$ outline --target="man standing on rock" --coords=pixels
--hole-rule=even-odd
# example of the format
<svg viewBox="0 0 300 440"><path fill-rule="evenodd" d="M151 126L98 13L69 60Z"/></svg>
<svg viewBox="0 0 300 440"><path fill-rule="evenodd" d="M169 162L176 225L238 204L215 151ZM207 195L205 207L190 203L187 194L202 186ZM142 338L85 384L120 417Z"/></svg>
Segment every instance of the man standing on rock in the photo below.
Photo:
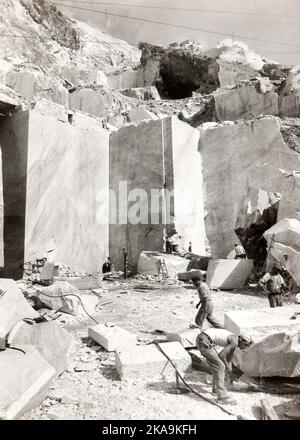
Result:
<svg viewBox="0 0 300 440"><path fill-rule="evenodd" d="M235 248L235 252L236 254L235 259L244 259L248 258L246 256L245 248L244 250L243 246L237 243L236 242L234 246Z"/></svg>
<svg viewBox="0 0 300 440"><path fill-rule="evenodd" d="M217 328L223 328L223 325L214 317L213 313L214 307L211 292L207 284L203 282L203 276L199 273L192 278L192 281L195 287L197 288L200 300L196 307L198 308L200 304L200 308L196 316L195 321L196 324L201 330L205 319L214 327Z"/></svg>
<svg viewBox="0 0 300 440"><path fill-rule="evenodd" d="M213 382L212 381L213 388L212 390L213 394L217 394L217 399L222 403L231 404L235 404L236 402L228 396L228 392L226 386L231 386L233 381L232 376L232 360L235 349L238 347L242 350L247 348L253 343L252 338L246 335L241 335L238 337L232 333L224 329L210 328L204 330L197 336L196 343L197 347L201 353L206 359L212 372Z"/></svg>
<svg viewBox="0 0 300 440"><path fill-rule="evenodd" d="M275 266L271 269L271 273L267 273L260 279L259 284L268 295L269 302L271 309L279 306L283 306L282 294L286 286L284 280L280 274L280 270Z"/></svg>

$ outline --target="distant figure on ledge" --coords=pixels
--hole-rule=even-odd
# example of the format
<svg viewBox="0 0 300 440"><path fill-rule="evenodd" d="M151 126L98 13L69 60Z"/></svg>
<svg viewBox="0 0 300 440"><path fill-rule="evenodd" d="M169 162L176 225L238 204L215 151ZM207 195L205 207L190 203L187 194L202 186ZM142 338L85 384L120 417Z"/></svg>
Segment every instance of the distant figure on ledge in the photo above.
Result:
<svg viewBox="0 0 300 440"><path fill-rule="evenodd" d="M234 246L235 248L235 252L236 254L235 259L245 259L247 258L245 250L242 245L240 245L237 243L236 242Z"/></svg>
<svg viewBox="0 0 300 440"><path fill-rule="evenodd" d="M107 259L104 263L102 267L102 273L107 273L112 271L112 265L110 257L107 257Z"/></svg>
<svg viewBox="0 0 300 440"><path fill-rule="evenodd" d="M171 254L172 252L172 243L169 237L167 237L166 240L166 253Z"/></svg>

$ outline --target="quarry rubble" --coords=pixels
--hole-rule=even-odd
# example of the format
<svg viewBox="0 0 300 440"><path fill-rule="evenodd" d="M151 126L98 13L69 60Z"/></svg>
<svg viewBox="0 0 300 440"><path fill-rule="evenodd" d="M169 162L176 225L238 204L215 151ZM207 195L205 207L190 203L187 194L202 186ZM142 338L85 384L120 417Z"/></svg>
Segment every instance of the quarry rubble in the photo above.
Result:
<svg viewBox="0 0 300 440"><path fill-rule="evenodd" d="M0 7L0 50L0 419L65 419L153 418L170 419L236 418L242 414L248 418L261 418L255 409L259 401L257 390L264 391L281 418L297 401L300 358L299 337L299 302L296 296L300 289L300 66L288 66L263 58L242 42L223 41L210 50L188 40L165 47L141 42L138 48L62 14L56 6L42 0L3 0ZM243 328L252 330L258 339L249 351L238 357L235 364L240 373L236 395L239 407L229 415L222 408L189 394L175 396L169 393L175 382L174 370L169 365L162 379L162 370L166 360L159 347L164 348L188 381L209 400L211 379L204 370L195 370L195 360L203 366L203 357L185 350L196 346L189 338L189 325L194 319L195 294L191 289L191 270L202 273L213 292L217 315L228 329L238 336ZM267 299L257 286L260 276L275 264L279 264L289 282L289 291L284 300L283 312L267 308ZM151 222L149 208L154 189L164 195L153 212L157 222ZM248 260L237 260L232 257L233 245L238 241L245 249ZM277 395L267 379L275 377L297 380L279 385ZM109 254L115 269L105 277L100 269ZM171 254L166 253L165 239L176 234L179 238ZM169 222L165 220L167 192L173 193ZM39 278L40 269L46 270L45 261L52 275ZM130 198L137 188L144 192L140 200ZM133 211L139 219L137 223L127 221ZM280 361L277 368L274 358L274 349ZM130 342L124 345L119 342L122 336ZM290 385L292 396L283 394ZM258 375L266 380L257 384ZM184 415L177 409L185 406Z"/></svg>

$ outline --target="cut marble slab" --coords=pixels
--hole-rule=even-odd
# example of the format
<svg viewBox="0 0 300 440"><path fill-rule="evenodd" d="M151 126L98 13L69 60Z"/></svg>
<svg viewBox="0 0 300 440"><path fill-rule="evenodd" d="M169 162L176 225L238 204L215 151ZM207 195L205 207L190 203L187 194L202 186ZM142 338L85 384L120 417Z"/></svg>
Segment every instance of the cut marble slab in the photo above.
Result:
<svg viewBox="0 0 300 440"><path fill-rule="evenodd" d="M235 260L227 259L219 259L215 260L210 260L209 262L206 279L206 283L212 288L227 289L233 289L240 288L244 286L253 268L253 260L247 259L239 259Z"/></svg>
<svg viewBox="0 0 300 440"><path fill-rule="evenodd" d="M113 351L117 349L126 349L126 347L135 346L137 343L137 336L131 333L124 329L117 326L110 326L103 324L99 324L90 328L89 326L88 333L89 337L103 347L108 351Z"/></svg>
<svg viewBox="0 0 300 440"><path fill-rule="evenodd" d="M163 260L165 261L169 276L175 275L179 272L186 272L187 268L190 261L182 257L176 256L178 255L160 253L160 252L149 251L145 251L140 254L138 261L138 273L144 275L158 275L160 266L160 261Z"/></svg>
<svg viewBox="0 0 300 440"><path fill-rule="evenodd" d="M6 344L6 338L11 329L17 322L26 318L37 318L39 315L29 304L23 295L15 281L11 279L7 279L1 278L0 281L0 349L4 349ZM1 290L3 293L1 296Z"/></svg>
<svg viewBox="0 0 300 440"><path fill-rule="evenodd" d="M272 334L284 331L300 331L300 316L297 316L296 319L290 319L295 313L300 312L300 305L295 305L291 306L286 306L274 308L247 310L230 311L225 314L224 325L226 329L237 335L244 333L250 334L253 337L254 341L258 341Z"/></svg>
<svg viewBox="0 0 300 440"><path fill-rule="evenodd" d="M25 354L20 351L14 350L5 350L0 352L0 420L13 420L17 419L26 412L39 406L45 398L49 388L56 374L55 370L38 352L35 348L29 345L17 347L24 350Z"/></svg>
<svg viewBox="0 0 300 440"><path fill-rule="evenodd" d="M128 347L122 350L116 350L115 361L116 368L121 378L140 379L158 378L165 377L175 378L175 371L167 359L153 343L149 345L132 347ZM159 345L175 364L178 370L183 374L191 365L191 358L179 342L170 342L159 344Z"/></svg>

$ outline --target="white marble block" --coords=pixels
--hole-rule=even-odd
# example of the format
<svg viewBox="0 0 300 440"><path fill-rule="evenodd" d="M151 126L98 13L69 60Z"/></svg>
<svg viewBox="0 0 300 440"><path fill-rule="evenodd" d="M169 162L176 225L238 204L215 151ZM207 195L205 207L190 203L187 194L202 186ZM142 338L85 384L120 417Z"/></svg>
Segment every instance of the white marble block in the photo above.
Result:
<svg viewBox="0 0 300 440"><path fill-rule="evenodd" d="M123 350L116 350L115 365L120 377L122 378L139 379L158 378L164 376L175 378L175 371L167 359L153 343L149 345L124 348ZM191 365L191 358L179 342L169 342L165 343L159 344L164 351L176 365L177 369L183 374Z"/></svg>
<svg viewBox="0 0 300 440"><path fill-rule="evenodd" d="M17 284L14 280L10 279L1 278L0 281L0 349L4 349L6 345L6 338L8 334L14 325L19 321L25 318L35 318L39 316L37 312L30 306L19 289ZM1 295L1 291L3 292Z"/></svg>
<svg viewBox="0 0 300 440"><path fill-rule="evenodd" d="M209 286L213 288L228 289L232 289L239 288L244 286L253 268L253 260L247 259L219 259L217 260L210 260L208 267L206 281Z"/></svg>
<svg viewBox="0 0 300 440"><path fill-rule="evenodd" d="M5 350L0 353L0 420L13 420L17 419L26 412L39 406L45 397L50 386L56 374L55 370L38 352L33 346L27 345L17 347L24 350L25 354L20 351L12 350Z"/></svg>
<svg viewBox="0 0 300 440"><path fill-rule="evenodd" d="M117 326L107 326L104 324L100 324L92 327L89 327L88 332L89 337L103 347L108 351L114 351L115 349L122 348L122 349L128 347L137 345L137 339L136 335L132 334L126 330Z"/></svg>
<svg viewBox="0 0 300 440"><path fill-rule="evenodd" d="M300 312L300 305L295 305L293 306L286 306L282 307L253 310L246 310L230 311L225 314L224 325L226 329L237 335L244 333L250 334L256 342L272 334L279 332L292 330L296 331L300 330L300 318L291 319L295 312Z"/></svg>

